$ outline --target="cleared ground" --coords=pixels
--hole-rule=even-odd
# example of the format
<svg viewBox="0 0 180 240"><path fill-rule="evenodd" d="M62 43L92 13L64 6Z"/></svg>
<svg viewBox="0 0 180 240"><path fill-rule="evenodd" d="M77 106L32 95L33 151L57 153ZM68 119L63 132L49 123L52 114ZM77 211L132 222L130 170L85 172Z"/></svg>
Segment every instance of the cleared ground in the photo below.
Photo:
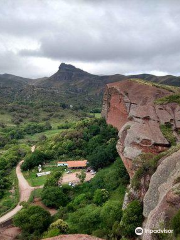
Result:
<svg viewBox="0 0 180 240"><path fill-rule="evenodd" d="M64 173L62 180L62 183L65 183L63 184L71 182L74 183L80 183L79 177L78 179L76 175L77 174L78 174L82 171L76 171L71 173L67 174L69 173ZM92 179L95 175L92 175L89 171L87 174L86 172L86 177L85 181L88 181Z"/></svg>

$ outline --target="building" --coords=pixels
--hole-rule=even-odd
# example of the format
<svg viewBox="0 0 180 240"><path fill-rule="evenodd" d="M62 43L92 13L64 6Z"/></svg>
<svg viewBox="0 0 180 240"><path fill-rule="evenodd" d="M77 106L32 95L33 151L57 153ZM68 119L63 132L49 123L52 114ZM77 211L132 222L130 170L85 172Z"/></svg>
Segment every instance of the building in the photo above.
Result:
<svg viewBox="0 0 180 240"><path fill-rule="evenodd" d="M68 166L67 162L58 162L57 166L59 167L60 166Z"/></svg>
<svg viewBox="0 0 180 240"><path fill-rule="evenodd" d="M51 171L47 171L47 172L36 173L36 176L39 177L48 175L52 172Z"/></svg>
<svg viewBox="0 0 180 240"><path fill-rule="evenodd" d="M57 166L66 166L70 169L82 169L87 167L87 160L81 160L77 161L72 161L62 162L58 162Z"/></svg>

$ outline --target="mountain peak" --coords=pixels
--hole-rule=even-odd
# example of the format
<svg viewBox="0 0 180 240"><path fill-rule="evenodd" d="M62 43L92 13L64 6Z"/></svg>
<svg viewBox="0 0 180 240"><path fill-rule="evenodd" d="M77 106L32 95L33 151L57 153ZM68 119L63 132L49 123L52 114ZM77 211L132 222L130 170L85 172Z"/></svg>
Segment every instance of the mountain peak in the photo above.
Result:
<svg viewBox="0 0 180 240"><path fill-rule="evenodd" d="M62 63L61 63L59 67L59 70L73 70L78 69L76 67L70 64Z"/></svg>
<svg viewBox="0 0 180 240"><path fill-rule="evenodd" d="M89 73L85 71L84 71L81 69L77 68L74 66L70 64L62 63L61 63L59 67L59 71L57 72L62 73L69 73L69 72L77 74L89 75L93 75Z"/></svg>

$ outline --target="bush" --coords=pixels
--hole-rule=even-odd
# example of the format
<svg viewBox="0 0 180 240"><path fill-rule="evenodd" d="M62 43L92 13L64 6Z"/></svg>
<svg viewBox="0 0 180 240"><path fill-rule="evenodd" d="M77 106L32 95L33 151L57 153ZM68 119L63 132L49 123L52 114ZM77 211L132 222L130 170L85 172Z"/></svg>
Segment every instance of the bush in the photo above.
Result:
<svg viewBox="0 0 180 240"><path fill-rule="evenodd" d="M94 203L98 205L101 205L108 200L109 196L109 192L105 189L97 189L95 192L93 199Z"/></svg>
<svg viewBox="0 0 180 240"><path fill-rule="evenodd" d="M69 213L68 221L71 226L71 231L74 233L78 233L91 234L91 233L99 228L100 220L100 214L101 208L96 206L96 205L91 204L93 205L87 205L86 207L78 209L77 211L73 213Z"/></svg>
<svg viewBox="0 0 180 240"><path fill-rule="evenodd" d="M47 159L45 154L42 152L38 150L34 150L36 151L34 152L30 155L25 158L24 162L21 166L21 169L24 171L34 168L34 167L40 165L38 164L43 164Z"/></svg>
<svg viewBox="0 0 180 240"><path fill-rule="evenodd" d="M59 219L57 220L50 225L50 230L53 229L58 229L61 234L63 233L67 233L69 228L67 223L61 219Z"/></svg>
<svg viewBox="0 0 180 240"><path fill-rule="evenodd" d="M180 234L180 210L179 210L176 215L172 218L171 223L174 233L175 237L176 236Z"/></svg>
<svg viewBox="0 0 180 240"><path fill-rule="evenodd" d="M128 204L128 205L126 209L124 210L122 218L120 224L120 228L123 236L127 237L131 237L135 236L135 231L136 227L140 227L142 224L143 218L142 211L142 207L139 201L137 200L135 200Z"/></svg>
<svg viewBox="0 0 180 240"><path fill-rule="evenodd" d="M15 215L14 220L13 218L14 225L21 228L23 232L32 233L36 232L37 234L37 235L41 233L47 229L51 221L51 217L49 212L45 210L41 207L37 206L27 206L27 207L23 209Z"/></svg>
<svg viewBox="0 0 180 240"><path fill-rule="evenodd" d="M68 200L68 199L61 189L57 187L50 187L43 189L41 197L42 197L42 200L44 204L48 207L52 207L59 208L61 206L65 206L67 204Z"/></svg>
<svg viewBox="0 0 180 240"><path fill-rule="evenodd" d="M165 125L160 125L161 132L162 132L164 136L167 140L172 146L176 145L176 139L174 135L173 136L173 132L171 124L163 124Z"/></svg>
<svg viewBox="0 0 180 240"><path fill-rule="evenodd" d="M97 146L93 152L87 158L91 166L96 170L101 169L109 165L114 162L116 158L118 155L116 149L116 141L114 138L107 146L101 145L103 146Z"/></svg>
<svg viewBox="0 0 180 240"><path fill-rule="evenodd" d="M102 223L103 227L107 228L112 229L113 226L116 221L120 222L122 215L122 206L121 202L117 201L109 200L103 205L100 216L102 220Z"/></svg>
<svg viewBox="0 0 180 240"><path fill-rule="evenodd" d="M58 186L59 179L61 178L62 174L62 172L58 170L52 173L50 174L52 175L49 175L44 185L44 188L50 187L54 187Z"/></svg>

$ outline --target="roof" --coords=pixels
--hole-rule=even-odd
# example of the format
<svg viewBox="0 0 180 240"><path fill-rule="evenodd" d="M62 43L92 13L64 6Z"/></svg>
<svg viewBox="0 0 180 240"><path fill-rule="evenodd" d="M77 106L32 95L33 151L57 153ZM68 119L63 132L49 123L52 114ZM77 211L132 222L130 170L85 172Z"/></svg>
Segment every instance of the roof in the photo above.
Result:
<svg viewBox="0 0 180 240"><path fill-rule="evenodd" d="M62 162L58 162L58 164L62 164L63 163L67 164L69 168L78 167L86 167L87 163L87 160L80 160L78 161L72 161Z"/></svg>
<svg viewBox="0 0 180 240"><path fill-rule="evenodd" d="M86 167L87 163L87 160L82 160L80 161L67 161L68 165L68 167Z"/></svg>

